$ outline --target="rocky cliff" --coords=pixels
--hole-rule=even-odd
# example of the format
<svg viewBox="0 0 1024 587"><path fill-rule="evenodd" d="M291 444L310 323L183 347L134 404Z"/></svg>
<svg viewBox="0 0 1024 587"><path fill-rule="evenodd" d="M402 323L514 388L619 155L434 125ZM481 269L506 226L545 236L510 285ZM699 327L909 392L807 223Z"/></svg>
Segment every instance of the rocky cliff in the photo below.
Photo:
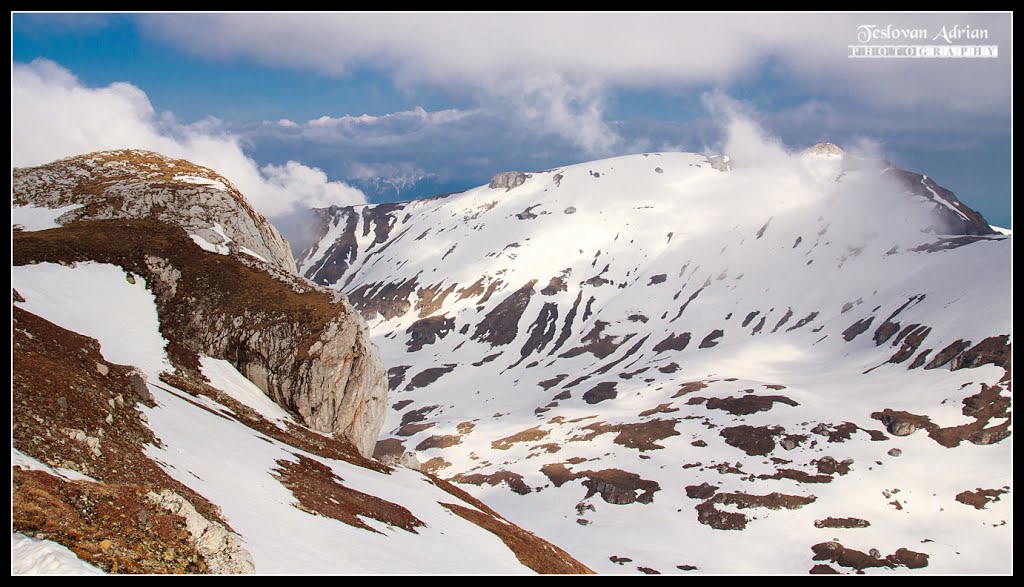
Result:
<svg viewBox="0 0 1024 587"><path fill-rule="evenodd" d="M313 285L297 276L286 241L224 178L190 163L140 151L115 151L74 157L36 168L15 170L13 197L16 208L59 208L78 205L56 219L63 228L39 231L16 231L14 238L15 263L99 261L114 264L144 278L157 297L161 325L172 363L181 375L199 377L197 353L228 360L281 406L297 415L307 426L348 439L363 456L371 454L386 408L386 378L378 352L368 338L365 325L343 295Z"/></svg>

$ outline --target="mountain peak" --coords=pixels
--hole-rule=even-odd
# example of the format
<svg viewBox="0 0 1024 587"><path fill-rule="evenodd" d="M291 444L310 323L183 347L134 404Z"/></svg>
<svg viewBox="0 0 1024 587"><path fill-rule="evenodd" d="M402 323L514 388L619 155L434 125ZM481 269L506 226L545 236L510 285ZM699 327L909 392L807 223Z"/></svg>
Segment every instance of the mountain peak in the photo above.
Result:
<svg viewBox="0 0 1024 587"><path fill-rule="evenodd" d="M208 168L150 151L131 149L122 149L89 153L67 158L36 167L12 169L12 198L16 214L23 214L26 208L55 210L52 226L60 226L81 220L151 217L183 227L201 246L226 253L234 249L294 274L295 267L289 245L264 216L254 209L241 193L227 178Z"/></svg>
<svg viewBox="0 0 1024 587"><path fill-rule="evenodd" d="M829 142L822 142L814 145L804 150L801 154L808 155L833 156L843 157L845 153L842 149L833 143Z"/></svg>

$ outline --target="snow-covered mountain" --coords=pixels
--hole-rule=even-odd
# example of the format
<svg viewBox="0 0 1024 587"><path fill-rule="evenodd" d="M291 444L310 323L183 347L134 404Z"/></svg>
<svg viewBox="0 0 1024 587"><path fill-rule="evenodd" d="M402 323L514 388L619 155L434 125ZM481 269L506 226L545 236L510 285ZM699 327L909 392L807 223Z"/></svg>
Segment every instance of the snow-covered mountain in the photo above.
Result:
<svg viewBox="0 0 1024 587"><path fill-rule="evenodd" d="M422 469L449 479L518 523L553 541L598 573L776 573L900 571L998 573L1012 570L1012 495L1010 263L1012 242L930 177L847 155L833 145L821 145L802 153L757 163L699 154L647 153L530 173L504 172L487 185L454 195L410 202L319 210L318 241L299 255L299 272L312 281L344 291L366 320L388 368L391 403L375 455L388 461L418 461Z"/></svg>
<svg viewBox="0 0 1024 587"><path fill-rule="evenodd" d="M31 169L15 169L12 210L12 574L40 572L337 574L590 572L564 551L505 519L493 509L445 481L404 467L392 468L370 458L386 407L386 373L364 323L341 294L296 277L287 244L226 180L210 170L152 153L128 150L90 154Z"/></svg>

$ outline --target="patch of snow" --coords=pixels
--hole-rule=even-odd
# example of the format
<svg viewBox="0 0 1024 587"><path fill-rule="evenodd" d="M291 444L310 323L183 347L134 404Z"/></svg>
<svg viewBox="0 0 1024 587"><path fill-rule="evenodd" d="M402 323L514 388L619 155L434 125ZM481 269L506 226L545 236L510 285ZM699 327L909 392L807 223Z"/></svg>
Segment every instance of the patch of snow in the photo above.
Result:
<svg viewBox="0 0 1024 587"><path fill-rule="evenodd" d="M52 541L32 538L19 533L12 532L11 547L11 575L106 575L103 571L79 558L70 550L64 546Z"/></svg>
<svg viewBox="0 0 1024 587"><path fill-rule="evenodd" d="M969 220L965 214L948 201L943 198L924 181L929 178L926 176L922 176L921 182L925 187L933 196L934 200L948 208L956 213L965 220Z"/></svg>
<svg viewBox="0 0 1024 587"><path fill-rule="evenodd" d="M56 219L68 212L82 207L82 204L74 204L58 208L50 208L31 206L12 206L12 227L18 227L25 231L34 231L58 228L62 225L57 223Z"/></svg>
<svg viewBox="0 0 1024 587"><path fill-rule="evenodd" d="M294 421L291 415L268 397L263 391L245 377L230 362L201 355L200 360L202 373L210 380L212 386L219 389L234 399L251 408L268 420L281 426L280 421Z"/></svg>
<svg viewBox="0 0 1024 587"><path fill-rule="evenodd" d="M240 252L244 253L257 259L264 262L269 262L265 258L250 249L243 246L239 248Z"/></svg>
<svg viewBox="0 0 1024 587"><path fill-rule="evenodd" d="M213 223L215 224L210 228L220 236L222 240L222 244L226 244L233 241L228 237L224 231L223 226L219 223Z"/></svg>
<svg viewBox="0 0 1024 587"><path fill-rule="evenodd" d="M1012 230L1010 229L999 227L990 224L990 228L991 228L998 233L1008 236L1012 236Z"/></svg>
<svg viewBox="0 0 1024 587"><path fill-rule="evenodd" d="M174 180L197 185L207 185L220 190L227 190L227 186L221 181L198 176L188 175L177 175L173 177Z"/></svg>
<svg viewBox="0 0 1024 587"><path fill-rule="evenodd" d="M27 470L40 470L71 481L88 481L95 482L97 481L93 478L71 469L60 467L53 467L34 458L20 451L12 446L11 451L12 467L19 466Z"/></svg>
<svg viewBox="0 0 1024 587"><path fill-rule="evenodd" d="M85 262L70 266L48 263L12 267L12 284L26 300L20 307L65 328L99 340L104 360L113 363L138 366L152 379L157 378L160 372L172 369L165 353L166 341L160 333L155 301L143 278L134 275L134 283L129 283L127 274L118 266L91 262Z"/></svg>
<svg viewBox="0 0 1024 587"><path fill-rule="evenodd" d="M230 251L226 245L216 245L211 243L204 238L196 234L189 234L190 238L199 246L203 249L207 251L223 255L228 255Z"/></svg>

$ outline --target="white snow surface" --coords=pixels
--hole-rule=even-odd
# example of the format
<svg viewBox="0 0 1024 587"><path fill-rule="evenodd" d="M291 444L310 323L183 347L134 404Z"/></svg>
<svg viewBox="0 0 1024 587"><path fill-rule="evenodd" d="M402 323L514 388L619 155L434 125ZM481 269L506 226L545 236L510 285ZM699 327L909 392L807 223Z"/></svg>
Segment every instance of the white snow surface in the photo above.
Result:
<svg viewBox="0 0 1024 587"><path fill-rule="evenodd" d="M296 423L293 417L279 405L275 403L260 389L246 378L228 361L200 355L200 363L202 372L210 381L213 386L228 394L232 398L253 409L266 419L279 425L284 421Z"/></svg>
<svg viewBox="0 0 1024 587"><path fill-rule="evenodd" d="M106 575L103 571L79 558L70 550L62 545L49 540L32 538L19 533L12 533L11 546L11 575Z"/></svg>
<svg viewBox="0 0 1024 587"><path fill-rule="evenodd" d="M62 327L95 338L100 341L102 354L108 362L137 366L152 378L171 368L163 349L167 343L159 333L159 323L152 295L141 276L131 276L134 283L128 282L129 276L120 268L112 265L90 262L70 266L48 263L12 267L12 283L26 301L20 307Z"/></svg>
<svg viewBox="0 0 1024 587"><path fill-rule="evenodd" d="M222 255L227 255L230 253L230 249L224 244L215 244L211 243L201 236L196 234L189 234L190 238L201 248L207 251L216 253Z"/></svg>
<svg viewBox="0 0 1024 587"><path fill-rule="evenodd" d="M220 190L227 190L227 186L221 181L199 176L189 175L175 175L172 180L198 185L210 186Z"/></svg>
<svg viewBox="0 0 1024 587"><path fill-rule="evenodd" d="M1012 569L1012 437L994 444L941 447L923 431L897 438L870 414L888 408L922 414L944 428L975 421L962 413L963 400L998 382L1004 371L992 365L964 370L907 368L925 350L928 361L952 343L1010 334L1011 237L978 237L963 246L926 250L945 238L923 230L936 203L908 195L873 171L833 174L837 157L801 158L774 169L743 167L718 172L702 154L654 153L609 159L538 172L511 191L484 186L446 197L405 203L385 217L388 236L379 242L372 207L340 212L312 254L298 263L302 273L319 282L339 260L324 257L354 217L357 251L344 259L352 267L332 284L356 303L409 282L407 297L385 292L387 316L367 309L367 321L395 382L381 438L398 439L423 462L439 457L452 464L436 471L445 477L507 471L521 476L530 493L519 495L506 483L460 485L522 526L550 540L598 572L639 574L639 566L677 574L679 565L695 565L698 573L806 573L815 563L811 546L837 538L846 547L890 555L900 547L930 555L924 570L873 568L866 573L1006 573ZM814 495L816 501L797 510L718 508L748 515L746 530L717 530L700 522L685 487L706 482L728 493ZM616 505L588 492L581 477L556 487L540 468L556 463L575 472L620 469L659 484L651 502ZM643 451L615 443L616 432L593 435L588 424L640 424L657 419L672 419L675 435L657 441L663 448ZM511 341L490 343L483 320L519 290L530 290ZM724 441L722 429L739 426L782 426L768 455L750 455ZM850 473L819 483L759 478L788 468L814 475L822 456L853 460ZM694 399L750 396L780 395L799 404L776 403L766 411L734 415ZM913 325L932 329L903 363L890 362L907 333L877 344L872 335L890 316L901 332ZM962 490L1011 489L981 511L954 500ZM453 325L413 352L424 318L453 319ZM863 517L871 526L860 529L816 529L813 521L829 517ZM858 426L848 441L832 441L811 429L845 423ZM502 448L491 443L535 426L547 437ZM424 409L426 430L399 435L404 415ZM591 402L584 396L600 383L615 384L615 398ZM691 336L684 350L654 350L669 334ZM454 446L416 449L425 439L458 434ZM599 337L617 345L604 357L582 349ZM441 367L450 369L430 384L414 384L415 375ZM852 324L871 318L871 327L848 342L843 337ZM706 388L674 398L684 383L705 380ZM780 447L784 434L806 437L795 450ZM564 278L565 290L543 291L556 276ZM886 441L872 441L866 429L884 433ZM739 467L743 473L719 472L722 464ZM700 349L706 336L719 344ZM611 556L632 558L621 566Z"/></svg>
<svg viewBox="0 0 1024 587"><path fill-rule="evenodd" d="M32 205L24 206L12 206L12 227L18 227L25 231L36 231L60 227L56 219L68 212L83 207L80 203L56 208L37 207Z"/></svg>
<svg viewBox="0 0 1024 587"><path fill-rule="evenodd" d="M71 469L60 467L53 467L34 458L20 451L12 446L11 453L12 467L16 466L28 470L40 470L68 480L77 481L97 481L93 478Z"/></svg>

